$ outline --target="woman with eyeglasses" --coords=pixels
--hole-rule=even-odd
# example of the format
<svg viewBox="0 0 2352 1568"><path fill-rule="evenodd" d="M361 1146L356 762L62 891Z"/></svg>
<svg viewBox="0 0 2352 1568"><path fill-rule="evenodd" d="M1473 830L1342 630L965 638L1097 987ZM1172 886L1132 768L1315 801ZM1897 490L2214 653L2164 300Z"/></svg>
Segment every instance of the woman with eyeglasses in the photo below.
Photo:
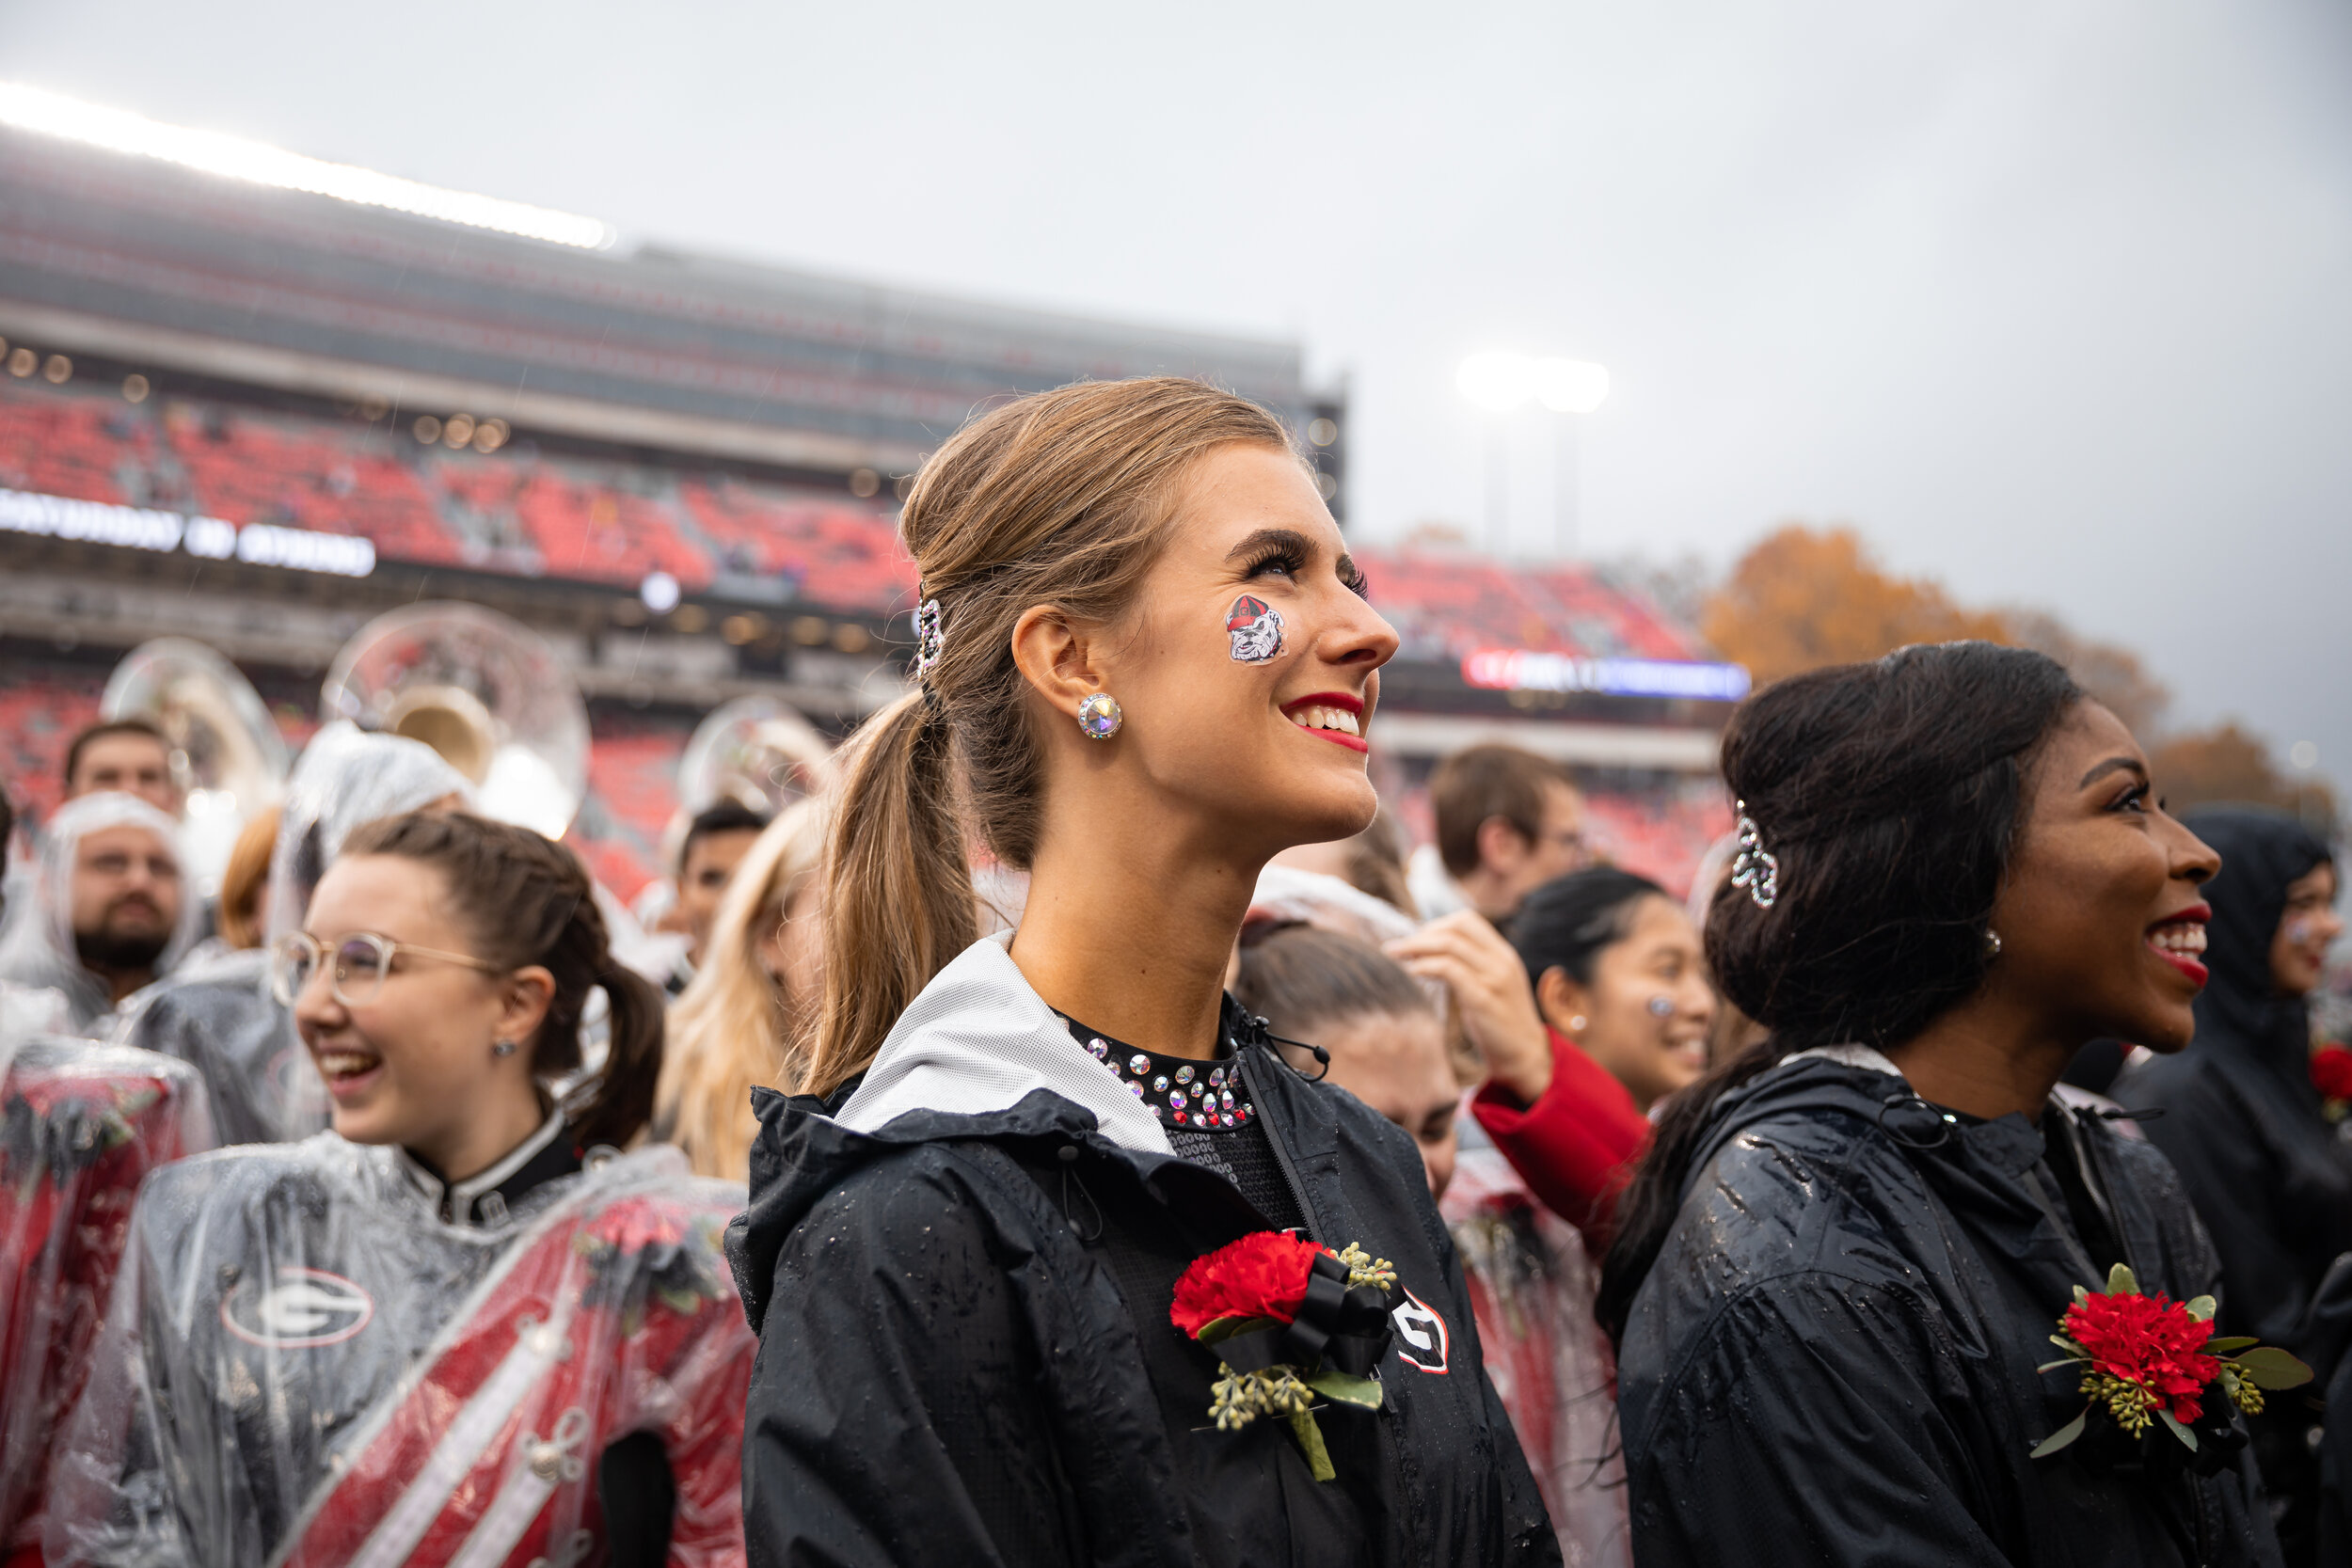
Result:
<svg viewBox="0 0 2352 1568"><path fill-rule="evenodd" d="M647 1123L662 1051L660 1000L645 981L615 965L587 874L573 854L530 831L461 815L417 815L368 824L351 835L311 895L300 927L273 945L271 974L333 1099L333 1129L298 1144L230 1149L171 1165L143 1189L115 1307L56 1481L45 1548L51 1563L570 1564L699 1565L740 1561L739 1415L753 1348L719 1246L742 1189L696 1179L669 1148L621 1154ZM581 1014L599 988L609 1007L611 1053L593 1072L580 1060Z"/></svg>
<svg viewBox="0 0 2352 1568"><path fill-rule="evenodd" d="M203 1079L221 1143L295 1142L327 1125L329 1105L286 1005L277 1000L269 985L270 954L265 943L180 967L127 1001L116 1031L116 1041L177 1057L194 1066ZM300 928L310 894L352 831L369 822L415 811L461 809L471 793L468 781L429 747L405 736L358 731L348 721L324 726L305 749L289 782L266 870L262 927L272 939Z"/></svg>

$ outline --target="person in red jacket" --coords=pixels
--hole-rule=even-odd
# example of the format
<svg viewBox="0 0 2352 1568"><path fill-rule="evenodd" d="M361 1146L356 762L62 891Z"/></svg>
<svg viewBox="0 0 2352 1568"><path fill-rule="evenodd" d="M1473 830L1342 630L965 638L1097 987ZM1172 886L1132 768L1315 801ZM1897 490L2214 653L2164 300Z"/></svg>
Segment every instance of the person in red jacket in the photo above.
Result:
<svg viewBox="0 0 2352 1568"><path fill-rule="evenodd" d="M1470 1100L1471 1114L1542 1203L1582 1233L1587 1252L1597 1258L1607 1243L1616 1199L1649 1135L1649 1120L1626 1085L1579 1045L1545 1021L1521 957L1488 922L1473 912L1461 911L1387 945L1387 951L1416 976L1444 982L1453 996L1465 1032L1488 1070L1486 1079Z"/></svg>

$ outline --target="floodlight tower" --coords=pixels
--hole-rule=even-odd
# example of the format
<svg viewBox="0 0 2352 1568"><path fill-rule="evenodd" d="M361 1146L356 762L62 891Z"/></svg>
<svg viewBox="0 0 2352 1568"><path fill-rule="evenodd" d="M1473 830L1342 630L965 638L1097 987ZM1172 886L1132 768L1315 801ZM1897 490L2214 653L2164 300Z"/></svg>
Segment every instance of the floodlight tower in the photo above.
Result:
<svg viewBox="0 0 2352 1568"><path fill-rule="evenodd" d="M1555 549L1565 557L1576 549L1579 519L1579 483L1576 419L1598 408L1607 398L1611 378L1605 367L1593 362L1502 351L1475 354L1463 360L1457 372L1457 390L1495 417L1487 425L1486 526L1491 543L1500 554L1507 542L1507 428L1502 417L1534 401L1563 418L1552 426Z"/></svg>

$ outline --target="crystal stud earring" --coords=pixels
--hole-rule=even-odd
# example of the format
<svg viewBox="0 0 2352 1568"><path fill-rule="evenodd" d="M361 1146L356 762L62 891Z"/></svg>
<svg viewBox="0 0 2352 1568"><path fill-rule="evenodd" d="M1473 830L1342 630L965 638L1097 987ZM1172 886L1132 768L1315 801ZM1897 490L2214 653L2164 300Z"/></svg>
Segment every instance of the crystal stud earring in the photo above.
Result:
<svg viewBox="0 0 2352 1568"><path fill-rule="evenodd" d="M2002 941L1997 931L1988 928L1984 934L1984 953L1988 959L1997 958L2002 952Z"/></svg>
<svg viewBox="0 0 2352 1568"><path fill-rule="evenodd" d="M1571 1035L1581 1033L1587 1025L1587 1021L1582 1015L1573 1015L1568 1021L1568 1030Z"/></svg>
<svg viewBox="0 0 2352 1568"><path fill-rule="evenodd" d="M1123 716L1117 701L1107 693L1097 692L1085 699L1077 712L1077 722L1083 733L1093 740L1106 740L1117 733L1123 723Z"/></svg>
<svg viewBox="0 0 2352 1568"><path fill-rule="evenodd" d="M516 1042L508 1039L501 1039L494 1042L492 1049L493 1055L501 1058L513 1056L517 1048Z"/></svg>

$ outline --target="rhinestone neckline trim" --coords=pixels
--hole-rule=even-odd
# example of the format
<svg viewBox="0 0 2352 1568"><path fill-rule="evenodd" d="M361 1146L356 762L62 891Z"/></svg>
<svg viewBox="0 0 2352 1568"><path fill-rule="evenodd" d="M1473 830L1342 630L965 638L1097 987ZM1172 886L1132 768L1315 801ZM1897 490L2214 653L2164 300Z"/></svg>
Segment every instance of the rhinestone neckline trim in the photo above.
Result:
<svg viewBox="0 0 2352 1568"><path fill-rule="evenodd" d="M1246 1126L1255 1116L1238 1062L1231 1054L1213 1062L1161 1055L1137 1049L1064 1019L1075 1041L1152 1111L1165 1129L1179 1132L1219 1132Z"/></svg>

